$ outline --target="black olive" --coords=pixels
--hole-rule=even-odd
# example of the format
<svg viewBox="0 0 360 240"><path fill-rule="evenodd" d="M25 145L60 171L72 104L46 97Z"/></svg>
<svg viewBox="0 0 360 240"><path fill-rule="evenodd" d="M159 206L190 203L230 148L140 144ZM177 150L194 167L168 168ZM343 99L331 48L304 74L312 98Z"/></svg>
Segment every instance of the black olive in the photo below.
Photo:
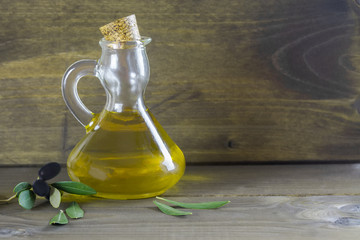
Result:
<svg viewBox="0 0 360 240"><path fill-rule="evenodd" d="M49 200L50 196L50 190L44 197L48 200Z"/></svg>
<svg viewBox="0 0 360 240"><path fill-rule="evenodd" d="M53 178L58 175L61 169L61 167L59 163L55 162L51 162L47 164L40 168L39 173L38 172L39 177L43 180L48 180Z"/></svg>
<svg viewBox="0 0 360 240"><path fill-rule="evenodd" d="M49 185L43 180L40 179L36 180L33 184L33 191L39 196L44 196L48 194L50 190L50 189Z"/></svg>

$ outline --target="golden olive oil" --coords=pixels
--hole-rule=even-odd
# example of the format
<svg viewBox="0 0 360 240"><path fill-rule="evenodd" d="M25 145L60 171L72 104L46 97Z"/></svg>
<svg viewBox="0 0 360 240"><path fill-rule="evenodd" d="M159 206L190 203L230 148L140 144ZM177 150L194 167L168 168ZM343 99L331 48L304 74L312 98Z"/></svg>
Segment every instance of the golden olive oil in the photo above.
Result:
<svg viewBox="0 0 360 240"><path fill-rule="evenodd" d="M183 153L178 147L170 138L153 116L147 109L146 113L149 121L137 111L133 110L126 110L122 112L111 112L104 110L102 113L94 115L93 119L87 127L87 133L79 143L75 146L68 159L67 167L70 178L75 181L79 181L92 187L98 192L96 196L117 199L133 199L150 197L158 195L162 193L171 187L180 179L184 172L185 168L185 162Z"/></svg>

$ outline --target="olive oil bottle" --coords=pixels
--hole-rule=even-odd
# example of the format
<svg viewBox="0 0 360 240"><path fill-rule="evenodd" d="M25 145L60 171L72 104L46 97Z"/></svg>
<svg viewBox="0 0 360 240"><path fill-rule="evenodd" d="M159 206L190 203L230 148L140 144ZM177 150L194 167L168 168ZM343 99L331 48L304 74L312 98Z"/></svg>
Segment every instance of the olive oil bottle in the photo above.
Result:
<svg viewBox="0 0 360 240"><path fill-rule="evenodd" d="M118 199L133 199L151 197L161 194L178 182L185 170L185 162L183 153L179 148L170 138L146 106L143 97L149 78L149 65L145 47L152 39L144 37L138 41L128 41L120 43L101 40L102 54L99 61L87 60L81 60L70 66L64 75L62 83L63 96L67 105L72 113L86 129L86 134L73 149L68 158L67 166L69 175L72 180L84 183L95 189L99 197ZM76 90L79 79L87 75L92 75L98 77L105 90L107 97L107 102L102 112L97 114L92 113L81 101Z"/></svg>

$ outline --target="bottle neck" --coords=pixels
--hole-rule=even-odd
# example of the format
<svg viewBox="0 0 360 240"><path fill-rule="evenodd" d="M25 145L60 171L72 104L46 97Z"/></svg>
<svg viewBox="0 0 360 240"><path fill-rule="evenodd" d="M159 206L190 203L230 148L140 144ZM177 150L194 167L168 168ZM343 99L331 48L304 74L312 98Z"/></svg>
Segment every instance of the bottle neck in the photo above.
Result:
<svg viewBox="0 0 360 240"><path fill-rule="evenodd" d="M115 112L119 113L124 112L139 112L139 108L140 109L146 108L143 97L139 97L135 102L134 104L130 103L132 104L125 103L124 101L116 101L116 97L111 99L112 103L108 100L106 104L104 109L107 111L111 112Z"/></svg>
<svg viewBox="0 0 360 240"><path fill-rule="evenodd" d="M145 48L142 44L130 48L120 49L114 49L108 46L102 46L102 55L98 62L97 71L97 75L107 93L107 102L105 108L107 111L116 112L122 112L126 110L137 110L141 104L142 108L144 104L143 97L149 79L150 71L149 64Z"/></svg>

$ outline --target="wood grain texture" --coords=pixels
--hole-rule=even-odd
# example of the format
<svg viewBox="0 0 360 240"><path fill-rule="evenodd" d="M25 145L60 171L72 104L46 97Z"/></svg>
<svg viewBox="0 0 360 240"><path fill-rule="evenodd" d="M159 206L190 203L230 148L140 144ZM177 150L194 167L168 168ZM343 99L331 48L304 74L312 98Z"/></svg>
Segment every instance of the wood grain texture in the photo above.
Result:
<svg viewBox="0 0 360 240"><path fill-rule="evenodd" d="M136 14L141 34L150 36L154 39L147 49L151 67L151 78L146 95L146 103L160 122L184 152L188 163L207 162L300 161L356 161L360 160L359 72L359 6L356 1L331 0L231 1L136 1L84 1L80 2L39 0L30 2L3 0L0 9L0 109L0 164L23 164L53 161L65 162L68 154L85 132L67 110L61 96L60 81L64 70L74 61L85 58L96 59L100 56L100 48L97 43L101 36L98 27L115 19L132 13ZM83 79L79 86L82 99L91 110L100 111L104 103L104 91L95 79Z"/></svg>
<svg viewBox="0 0 360 240"><path fill-rule="evenodd" d="M47 226L49 219L58 212L43 200L38 200L35 208L29 211L23 209L15 203L0 205L0 239L63 239L67 238L86 239L224 239L275 239L279 240L298 239L357 239L360 232L360 216L359 211L360 193L356 179L360 172L359 164L327 165L318 165L226 166L190 166L182 180L173 188L166 193L163 197L186 202L196 202L218 200L231 200L231 203L217 210L192 210L194 215L183 217L167 216L158 211L151 199L120 201L95 199L86 201L78 199L85 212L85 218L78 220L71 220L67 226ZM10 196L13 185L22 180L31 182L36 174L37 168L4 168L0 169L0 198ZM66 173L62 172L54 181L66 179ZM62 202L61 209L66 208L68 202Z"/></svg>

